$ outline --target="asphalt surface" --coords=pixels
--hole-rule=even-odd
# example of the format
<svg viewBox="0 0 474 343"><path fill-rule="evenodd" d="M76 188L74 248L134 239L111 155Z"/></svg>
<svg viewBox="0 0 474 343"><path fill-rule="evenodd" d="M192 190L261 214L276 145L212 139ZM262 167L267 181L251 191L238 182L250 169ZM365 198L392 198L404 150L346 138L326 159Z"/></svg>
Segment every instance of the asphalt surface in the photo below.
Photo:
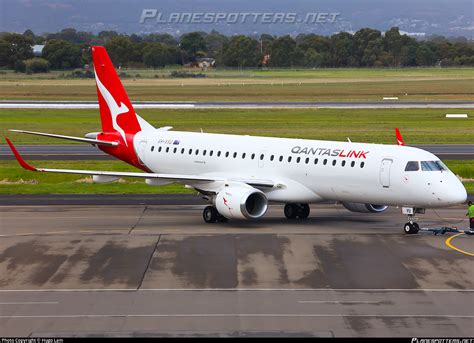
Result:
<svg viewBox="0 0 474 343"><path fill-rule="evenodd" d="M104 153L91 145L69 145L18 145L17 147L20 153L27 159L46 160L105 160L114 158ZM433 153L442 159L474 159L474 144L426 144L422 145L412 145L428 151ZM4 144L0 146L0 160L13 160L14 157L8 145Z"/></svg>
<svg viewBox="0 0 474 343"><path fill-rule="evenodd" d="M202 204L177 205L166 199L163 205L79 206L1 206L0 211L0 330L3 336L156 336L353 336L454 337L474 335L474 271L470 254L474 253L474 236L451 236L450 247L446 243L448 236L435 236L430 234L406 235L401 232L405 219L396 208L379 215L353 213L331 204L313 205L311 217L303 221L287 221L282 215L282 206L272 206L264 219L250 222L234 221L210 225L203 223L201 216ZM419 222L423 226L447 225L440 217L452 223L465 218L465 207L456 207L435 212L428 210ZM459 226L468 225L465 219Z"/></svg>
<svg viewBox="0 0 474 343"><path fill-rule="evenodd" d="M396 108L474 108L474 101L467 101L421 102L399 101L381 101L379 102L134 102L133 105L135 109L153 108L192 109L234 108L238 109L249 108L337 108L343 109ZM20 101L5 100L7 101L0 101L0 109L21 108L64 109L98 109L98 105L96 101Z"/></svg>

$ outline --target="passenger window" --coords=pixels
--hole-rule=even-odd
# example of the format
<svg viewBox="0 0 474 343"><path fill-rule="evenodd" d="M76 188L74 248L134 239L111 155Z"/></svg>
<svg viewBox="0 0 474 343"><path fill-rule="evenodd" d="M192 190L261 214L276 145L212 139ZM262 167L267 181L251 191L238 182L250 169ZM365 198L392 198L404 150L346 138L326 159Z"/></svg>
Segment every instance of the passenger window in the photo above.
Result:
<svg viewBox="0 0 474 343"><path fill-rule="evenodd" d="M207 150L204 150L203 152L203 156L206 156Z"/></svg>
<svg viewBox="0 0 474 343"><path fill-rule="evenodd" d="M170 148L168 146L166 149L166 153L168 153Z"/></svg>
<svg viewBox="0 0 474 343"><path fill-rule="evenodd" d="M176 153L177 152L177 148L176 147L173 149L173 153Z"/></svg>
<svg viewBox="0 0 474 343"><path fill-rule="evenodd" d="M196 149L195 154L196 155L200 154L199 153L199 149Z"/></svg>
<svg viewBox="0 0 474 343"><path fill-rule="evenodd" d="M246 155L246 153L243 153L242 155L242 159L245 159Z"/></svg>
<svg viewBox="0 0 474 343"><path fill-rule="evenodd" d="M229 152L226 152L225 157L228 157L229 156Z"/></svg>
<svg viewBox="0 0 474 343"><path fill-rule="evenodd" d="M280 156L279 159L280 162L284 161L283 160L283 156Z"/></svg>
<svg viewBox="0 0 474 343"><path fill-rule="evenodd" d="M217 156L220 157L221 155L221 151L218 151Z"/></svg>
<svg viewBox="0 0 474 343"><path fill-rule="evenodd" d="M337 161L335 160L333 160L332 163L333 166L335 166Z"/></svg>
<svg viewBox="0 0 474 343"><path fill-rule="evenodd" d="M288 158L288 162L291 162L292 158L290 155Z"/></svg>
<svg viewBox="0 0 474 343"><path fill-rule="evenodd" d="M263 160L264 158L264 154L261 154L260 156L260 160Z"/></svg>
<svg viewBox="0 0 474 343"><path fill-rule="evenodd" d="M189 155L193 154L192 153L192 149L189 149Z"/></svg>
<svg viewBox="0 0 474 343"><path fill-rule="evenodd" d="M185 150L183 147L181 150L181 154L184 154Z"/></svg>
<svg viewBox="0 0 474 343"><path fill-rule="evenodd" d="M317 165L319 161L319 160L317 157L314 161L314 164Z"/></svg>
<svg viewBox="0 0 474 343"><path fill-rule="evenodd" d="M306 158L305 163L308 164L310 159L308 158Z"/></svg>
<svg viewBox="0 0 474 343"><path fill-rule="evenodd" d="M327 159L324 159L323 164L324 165L328 164L327 163Z"/></svg>
<svg viewBox="0 0 474 343"><path fill-rule="evenodd" d="M355 161L352 161L351 163L351 167L354 167L355 165Z"/></svg>
<svg viewBox="0 0 474 343"><path fill-rule="evenodd" d="M363 168L364 168L365 164L365 162L361 162L360 167Z"/></svg>
<svg viewBox="0 0 474 343"><path fill-rule="evenodd" d="M405 171L418 171L419 169L419 162L417 161L409 161L406 166Z"/></svg>
<svg viewBox="0 0 474 343"><path fill-rule="evenodd" d="M255 157L255 154L253 153L251 156L252 161Z"/></svg>
<svg viewBox="0 0 474 343"><path fill-rule="evenodd" d="M161 146L158 148L158 152L161 152L162 151L162 147Z"/></svg>
<svg viewBox="0 0 474 343"><path fill-rule="evenodd" d="M344 159L341 164L343 167L345 166L346 162Z"/></svg>
<svg viewBox="0 0 474 343"><path fill-rule="evenodd" d="M212 156L213 156L213 150L211 150L209 155Z"/></svg>
<svg viewBox="0 0 474 343"><path fill-rule="evenodd" d="M151 149L152 153L154 150L154 146L152 146Z"/></svg>
<svg viewBox="0 0 474 343"><path fill-rule="evenodd" d="M298 156L296 162L299 163L300 163L301 158L299 157Z"/></svg>
<svg viewBox="0 0 474 343"><path fill-rule="evenodd" d="M271 161L275 160L274 159L274 155L271 155L270 160Z"/></svg>
<svg viewBox="0 0 474 343"><path fill-rule="evenodd" d="M233 154L233 158L236 158L237 157L237 153L235 151Z"/></svg>

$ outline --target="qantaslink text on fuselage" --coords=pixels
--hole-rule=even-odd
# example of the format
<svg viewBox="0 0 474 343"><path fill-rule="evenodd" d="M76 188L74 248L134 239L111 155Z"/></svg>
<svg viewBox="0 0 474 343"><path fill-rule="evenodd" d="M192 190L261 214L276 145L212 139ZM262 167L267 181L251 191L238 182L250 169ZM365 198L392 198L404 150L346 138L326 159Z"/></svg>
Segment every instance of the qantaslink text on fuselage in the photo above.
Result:
<svg viewBox="0 0 474 343"><path fill-rule="evenodd" d="M301 154L319 156L330 156L334 157L353 158L362 158L366 159L369 151L360 151L340 149L318 148L296 146L291 149L291 153L297 154Z"/></svg>

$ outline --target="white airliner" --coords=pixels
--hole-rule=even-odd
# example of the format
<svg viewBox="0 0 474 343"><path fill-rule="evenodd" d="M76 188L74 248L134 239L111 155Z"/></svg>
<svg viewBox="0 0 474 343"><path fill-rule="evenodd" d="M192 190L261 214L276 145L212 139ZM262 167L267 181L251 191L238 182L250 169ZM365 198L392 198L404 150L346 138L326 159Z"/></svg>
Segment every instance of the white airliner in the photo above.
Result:
<svg viewBox="0 0 474 343"><path fill-rule="evenodd" d="M419 227L414 220L415 213L423 213L425 208L443 207L465 202L467 197L466 190L458 179L435 155L420 149L405 146L398 130L397 137L398 145L389 145L328 141L259 137L172 131L169 126L156 129L136 114L104 47L94 46L92 51L102 126L102 132L90 133L84 138L18 130L13 131L90 143L107 153L144 171L140 172L126 172L50 169L36 168L24 161L7 137L7 141L21 166L32 171L92 175L95 182L110 182L122 177L144 178L148 185L162 185L174 182L182 183L200 192L211 204L204 209L203 219L209 223L237 218L257 219L265 215L269 202L285 203L284 213L287 218L307 218L310 211L308 204L326 201L338 201L349 211L381 213L389 206L401 206L409 221L403 226L406 233L418 233Z"/></svg>

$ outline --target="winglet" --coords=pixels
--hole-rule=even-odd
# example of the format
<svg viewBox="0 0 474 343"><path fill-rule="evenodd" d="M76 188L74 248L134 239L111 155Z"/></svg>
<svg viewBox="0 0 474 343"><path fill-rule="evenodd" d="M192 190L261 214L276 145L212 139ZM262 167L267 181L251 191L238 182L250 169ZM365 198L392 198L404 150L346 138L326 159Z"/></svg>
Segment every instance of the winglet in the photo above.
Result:
<svg viewBox="0 0 474 343"><path fill-rule="evenodd" d="M37 169L29 164L25 161L24 160L19 153L16 148L13 144L9 139L10 138L5 138L12 151L20 165L25 169L33 171L37 171Z"/></svg>
<svg viewBox="0 0 474 343"><path fill-rule="evenodd" d="M399 128L395 128L397 143L400 146L404 146L405 144L401 135Z"/></svg>

